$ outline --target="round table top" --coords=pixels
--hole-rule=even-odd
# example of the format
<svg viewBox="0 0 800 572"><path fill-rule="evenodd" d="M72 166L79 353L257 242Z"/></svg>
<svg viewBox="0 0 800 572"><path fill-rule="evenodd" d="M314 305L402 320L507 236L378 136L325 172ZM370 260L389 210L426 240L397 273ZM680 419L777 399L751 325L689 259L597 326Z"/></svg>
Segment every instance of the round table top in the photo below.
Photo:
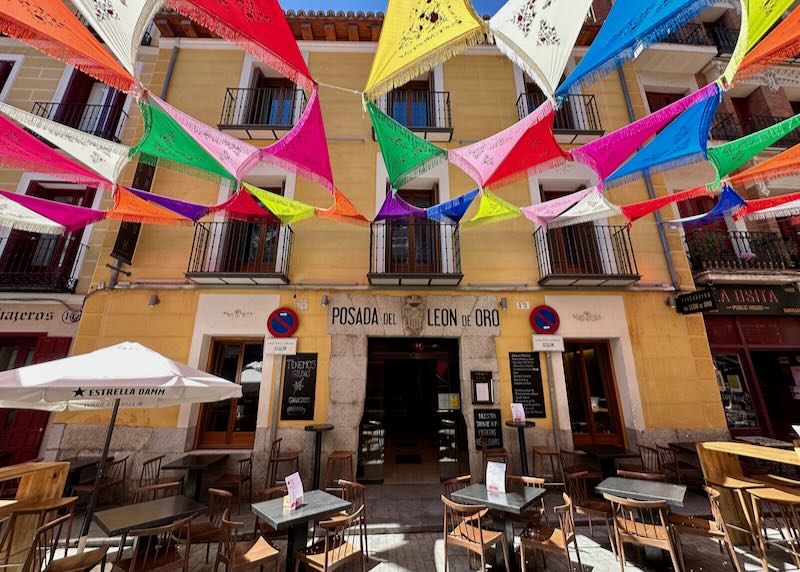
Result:
<svg viewBox="0 0 800 572"><path fill-rule="evenodd" d="M334 426L331 424L309 424L304 427L304 431L315 432L323 432L333 430Z"/></svg>
<svg viewBox="0 0 800 572"><path fill-rule="evenodd" d="M535 422L529 421L527 420L523 422L517 422L510 420L505 422L506 427L519 428L526 428L535 427Z"/></svg>

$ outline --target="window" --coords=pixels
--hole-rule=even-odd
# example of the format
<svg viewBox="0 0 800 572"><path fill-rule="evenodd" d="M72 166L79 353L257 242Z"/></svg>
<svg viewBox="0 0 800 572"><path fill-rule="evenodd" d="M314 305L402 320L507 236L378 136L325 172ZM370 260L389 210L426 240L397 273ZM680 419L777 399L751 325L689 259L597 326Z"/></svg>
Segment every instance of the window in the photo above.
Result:
<svg viewBox="0 0 800 572"><path fill-rule="evenodd" d="M432 85L430 74L426 78L409 82L387 94L387 106L388 114L401 124L407 127L425 127L434 125L434 106L431 101Z"/></svg>
<svg viewBox="0 0 800 572"><path fill-rule="evenodd" d="M590 274L602 274L604 270L598 240L598 235L593 222L588 222L557 228L547 229L548 245L551 270L557 274L581 275ZM540 189L542 201L548 201L562 197L570 192ZM578 192L586 187L581 186L571 192Z"/></svg>
<svg viewBox="0 0 800 572"><path fill-rule="evenodd" d="M427 273L440 271L441 263L439 246L440 238L439 226L431 221L423 220L410 215L406 219L398 218L387 221L388 260L386 262L387 272L404 273ZM398 195L409 204L421 208L427 208L438 203L438 183L430 188L424 189L401 189L397 191ZM392 191L387 184L387 194Z"/></svg>
<svg viewBox="0 0 800 572"><path fill-rule="evenodd" d="M264 222L248 222L231 220L228 224L224 250L226 258L223 263L225 272L244 273L270 273L276 271L280 240L281 224L279 220ZM263 187L264 190L280 195L284 193L283 185L279 187Z"/></svg>
<svg viewBox="0 0 800 572"><path fill-rule="evenodd" d="M647 91L646 96L650 112L653 113L669 105L678 101L684 97L684 93L673 93L653 92Z"/></svg>
<svg viewBox="0 0 800 572"><path fill-rule="evenodd" d="M212 343L210 364L208 370L212 373L242 386L242 398L207 404L202 407L198 425L197 448L252 448L254 444L262 370L263 350L263 342L254 340L216 340Z"/></svg>
<svg viewBox="0 0 800 572"><path fill-rule="evenodd" d="M259 69L255 69L249 99L245 108L245 123L255 125L292 125L293 121L296 95L295 85L287 79L278 77L268 77Z"/></svg>
<svg viewBox="0 0 800 572"><path fill-rule="evenodd" d="M4 101L6 98L12 86L15 75L18 70L22 60L22 56L2 56L0 59L0 101Z"/></svg>

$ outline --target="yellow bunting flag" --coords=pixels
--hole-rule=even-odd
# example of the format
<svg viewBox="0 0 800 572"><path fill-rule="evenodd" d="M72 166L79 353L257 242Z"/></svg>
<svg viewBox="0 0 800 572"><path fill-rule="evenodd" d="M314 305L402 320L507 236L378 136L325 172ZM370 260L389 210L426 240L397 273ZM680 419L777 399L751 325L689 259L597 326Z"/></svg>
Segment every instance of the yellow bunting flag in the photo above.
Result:
<svg viewBox="0 0 800 572"><path fill-rule="evenodd" d="M474 10L468 0L389 0L388 6L377 49L365 91L366 98L374 99L428 71L440 63L482 40L487 26Z"/></svg>
<svg viewBox="0 0 800 572"><path fill-rule="evenodd" d="M481 194L478 209L474 217L465 223L466 226L472 226L499 222L516 218L521 216L521 209L502 199L489 191L485 190Z"/></svg>
<svg viewBox="0 0 800 572"><path fill-rule="evenodd" d="M244 188L250 193L270 211L274 215L280 219L283 224L287 225L314 216L315 210L313 206L283 197L280 195L243 183Z"/></svg>

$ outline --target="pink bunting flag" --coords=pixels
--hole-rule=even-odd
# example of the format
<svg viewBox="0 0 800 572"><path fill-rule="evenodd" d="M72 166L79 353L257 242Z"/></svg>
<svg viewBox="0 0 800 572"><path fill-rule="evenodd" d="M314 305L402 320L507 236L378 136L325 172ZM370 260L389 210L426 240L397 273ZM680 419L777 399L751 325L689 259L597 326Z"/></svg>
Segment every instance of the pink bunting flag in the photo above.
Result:
<svg viewBox="0 0 800 572"><path fill-rule="evenodd" d="M719 89L718 84L712 83L655 112L624 127L575 149L570 152L573 159L590 167L604 180L615 171L640 147L654 135L677 116L696 103L716 95Z"/></svg>
<svg viewBox="0 0 800 572"><path fill-rule="evenodd" d="M61 176L66 180L78 183L101 184L109 181L64 156L5 117L0 115L0 163L10 167L31 171L45 172Z"/></svg>
<svg viewBox="0 0 800 572"><path fill-rule="evenodd" d="M552 220L573 206L598 187L596 187L575 192L547 201L534 205L522 208L521 210L524 216L536 224L541 226L545 226Z"/></svg>
<svg viewBox="0 0 800 572"><path fill-rule="evenodd" d="M261 159L265 162L285 169L298 174L318 183L333 192L334 185L323 120L318 98L318 91L315 86L302 117L289 133L271 146L261 149Z"/></svg>
<svg viewBox="0 0 800 572"><path fill-rule="evenodd" d="M177 123L212 157L229 173L240 180L249 169L258 161L260 149L231 136L205 124L175 108L151 93L148 93L148 98Z"/></svg>
<svg viewBox="0 0 800 572"><path fill-rule="evenodd" d="M64 232L69 233L83 228L88 225L103 219L107 215L104 211L33 197L27 195L0 190L0 196L11 200L64 227Z"/></svg>

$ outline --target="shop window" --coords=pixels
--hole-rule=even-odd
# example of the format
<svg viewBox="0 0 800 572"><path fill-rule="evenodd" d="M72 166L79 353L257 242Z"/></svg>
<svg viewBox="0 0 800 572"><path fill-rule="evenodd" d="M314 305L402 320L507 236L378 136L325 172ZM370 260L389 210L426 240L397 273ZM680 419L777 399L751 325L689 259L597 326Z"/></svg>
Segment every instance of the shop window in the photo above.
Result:
<svg viewBox="0 0 800 572"><path fill-rule="evenodd" d="M212 345L208 371L218 376L242 385L242 398L208 404L202 407L198 425L197 448L252 448L254 443L262 372L263 346L262 342L242 340L215 340Z"/></svg>
<svg viewBox="0 0 800 572"><path fill-rule="evenodd" d="M732 352L730 353L715 353L713 357L718 385L729 429L754 429L759 427L759 423L742 364L741 354Z"/></svg>

